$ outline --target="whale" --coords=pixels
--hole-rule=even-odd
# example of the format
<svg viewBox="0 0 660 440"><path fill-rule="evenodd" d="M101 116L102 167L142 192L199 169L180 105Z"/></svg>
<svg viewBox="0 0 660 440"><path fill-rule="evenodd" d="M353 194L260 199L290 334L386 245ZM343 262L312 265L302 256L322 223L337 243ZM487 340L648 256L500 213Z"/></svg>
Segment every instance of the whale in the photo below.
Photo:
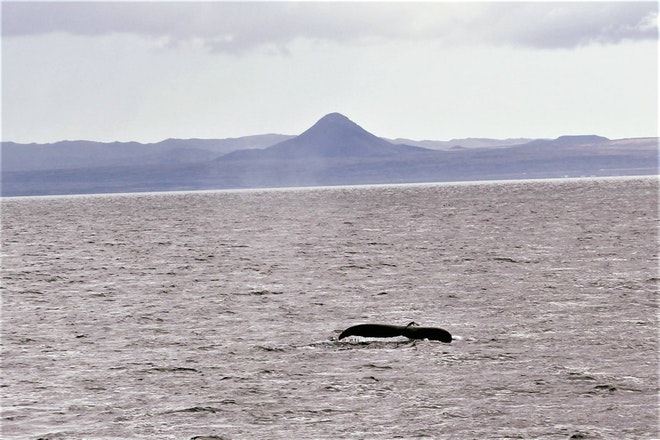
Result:
<svg viewBox="0 0 660 440"><path fill-rule="evenodd" d="M357 336L377 338L387 338L391 337L404 336L410 339L424 339L435 340L450 344L452 340L452 335L446 330L439 328L418 326L414 321L405 326L401 326L385 324L361 324L350 327L341 332L338 338L340 340L350 336Z"/></svg>

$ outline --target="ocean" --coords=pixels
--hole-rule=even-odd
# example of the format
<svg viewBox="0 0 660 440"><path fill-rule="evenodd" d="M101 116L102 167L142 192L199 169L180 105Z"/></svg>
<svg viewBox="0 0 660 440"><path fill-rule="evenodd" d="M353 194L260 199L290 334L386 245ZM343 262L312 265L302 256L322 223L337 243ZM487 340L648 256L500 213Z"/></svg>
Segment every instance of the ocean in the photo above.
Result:
<svg viewBox="0 0 660 440"><path fill-rule="evenodd" d="M461 439L660 439L658 371L658 177L437 184L10 198L2 198L2 330L1 437L5 439ZM336 338L343 329L359 323L406 324L411 321L448 330L455 337L452 343L406 339Z"/></svg>

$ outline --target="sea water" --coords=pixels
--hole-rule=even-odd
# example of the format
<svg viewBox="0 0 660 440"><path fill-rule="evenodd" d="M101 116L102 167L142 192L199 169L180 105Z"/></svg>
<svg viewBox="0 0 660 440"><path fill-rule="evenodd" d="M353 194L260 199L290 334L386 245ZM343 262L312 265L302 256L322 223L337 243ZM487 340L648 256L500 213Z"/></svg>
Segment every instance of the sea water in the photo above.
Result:
<svg viewBox="0 0 660 440"><path fill-rule="evenodd" d="M441 439L647 439L658 438L658 181L656 177L513 182L20 198L2 199L2 439L338 439L436 438ZM336 338L345 327L361 323L406 324L443 327L454 335L454 342Z"/></svg>

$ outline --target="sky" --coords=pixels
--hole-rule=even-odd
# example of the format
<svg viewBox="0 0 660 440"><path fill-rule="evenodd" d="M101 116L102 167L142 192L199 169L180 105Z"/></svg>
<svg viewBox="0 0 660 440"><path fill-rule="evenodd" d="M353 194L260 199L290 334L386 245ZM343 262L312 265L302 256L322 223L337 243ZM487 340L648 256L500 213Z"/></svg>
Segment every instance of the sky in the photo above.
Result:
<svg viewBox="0 0 660 440"><path fill-rule="evenodd" d="M74 140L157 142L167 138L226 138L268 133L299 134L327 113L340 112L379 137L443 140L471 137L506 138L552 138L569 134L596 134L613 138L658 136L658 2L349 2L345 1L139 2L54 2L2 1L2 141L47 142Z"/></svg>

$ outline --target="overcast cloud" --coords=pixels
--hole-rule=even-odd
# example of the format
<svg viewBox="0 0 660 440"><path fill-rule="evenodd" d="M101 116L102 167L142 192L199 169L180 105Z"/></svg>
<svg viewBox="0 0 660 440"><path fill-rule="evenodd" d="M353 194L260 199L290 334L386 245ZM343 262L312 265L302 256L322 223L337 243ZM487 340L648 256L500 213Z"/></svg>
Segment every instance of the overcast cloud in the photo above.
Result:
<svg viewBox="0 0 660 440"><path fill-rule="evenodd" d="M2 2L2 138L19 142L52 142L65 139L155 142L169 137L188 138L225 138L273 132L299 134L326 113L341 112L378 136L444 140L466 137L555 137L568 134L596 134L614 138L658 135L658 2L216 2L90 2Z"/></svg>
<svg viewBox="0 0 660 440"><path fill-rule="evenodd" d="M297 38L303 39L353 43L388 40L436 39L451 45L462 44L508 45L535 48L570 48L592 44L615 44L628 40L643 40L658 39L658 2L490 3L425 3L423 9L416 3L283 2L139 2L2 2L2 33L4 37L33 35L60 32L76 35L102 35L114 33L125 33L157 38L174 47L177 43L194 41L216 51L238 53L258 47L273 46L283 51Z"/></svg>

